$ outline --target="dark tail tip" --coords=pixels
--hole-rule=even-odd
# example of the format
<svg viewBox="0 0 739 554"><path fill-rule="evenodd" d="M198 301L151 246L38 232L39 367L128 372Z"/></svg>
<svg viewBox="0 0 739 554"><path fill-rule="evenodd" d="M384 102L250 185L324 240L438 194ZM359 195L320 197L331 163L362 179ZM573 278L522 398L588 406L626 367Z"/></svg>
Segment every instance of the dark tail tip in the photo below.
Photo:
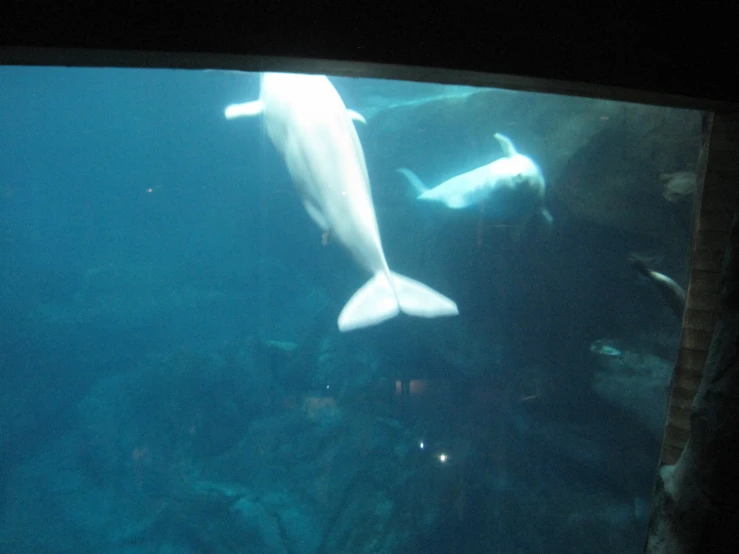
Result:
<svg viewBox="0 0 739 554"><path fill-rule="evenodd" d="M628 260L629 264L633 267L638 271L646 275L648 274L649 268L647 267L645 258L639 255L635 254L631 254Z"/></svg>

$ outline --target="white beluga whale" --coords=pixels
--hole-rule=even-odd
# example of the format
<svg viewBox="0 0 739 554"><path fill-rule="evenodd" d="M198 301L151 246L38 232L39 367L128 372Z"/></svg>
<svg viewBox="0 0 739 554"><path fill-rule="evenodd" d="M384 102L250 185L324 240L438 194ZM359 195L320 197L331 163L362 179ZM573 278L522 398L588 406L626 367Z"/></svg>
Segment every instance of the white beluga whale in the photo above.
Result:
<svg viewBox="0 0 739 554"><path fill-rule="evenodd" d="M497 132L495 136L503 151L504 156L488 164L453 177L432 188L426 187L417 175L407 168L400 168L396 170L404 175L419 194L417 198L421 200L440 203L451 209L462 209L484 203L486 217L501 223L514 224L527 221L535 213L540 214L549 225L554 220L544 204L546 182L538 165L530 158L519 153L509 138Z"/></svg>
<svg viewBox="0 0 739 554"><path fill-rule="evenodd" d="M377 324L402 313L427 318L458 315L456 303L421 283L393 272L389 269L383 250L370 189L370 184L363 151L353 120L365 121L358 113L347 109L339 94L326 76L284 73L263 73L260 79L260 95L258 100L227 106L225 116L229 119L242 116L263 115L266 133L282 156L296 188L310 217L325 233L329 233L351 253L357 264L373 275L349 300L338 317L338 327L342 332Z"/></svg>

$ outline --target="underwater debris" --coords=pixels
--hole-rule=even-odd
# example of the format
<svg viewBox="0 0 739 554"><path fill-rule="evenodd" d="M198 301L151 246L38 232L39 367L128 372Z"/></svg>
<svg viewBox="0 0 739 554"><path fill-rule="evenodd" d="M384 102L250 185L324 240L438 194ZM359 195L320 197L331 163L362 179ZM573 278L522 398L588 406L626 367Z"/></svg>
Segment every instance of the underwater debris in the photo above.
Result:
<svg viewBox="0 0 739 554"><path fill-rule="evenodd" d="M597 395L635 418L653 438L660 442L663 436L666 414L665 409L669 393L669 386L674 360L660 357L649 352L626 345L621 356L615 357L603 356L593 368L591 387Z"/></svg>
<svg viewBox="0 0 739 554"><path fill-rule="evenodd" d="M302 412L308 420L316 422L325 422L330 421L339 416L340 412L335 398L331 396L308 396L303 399L302 408Z"/></svg>

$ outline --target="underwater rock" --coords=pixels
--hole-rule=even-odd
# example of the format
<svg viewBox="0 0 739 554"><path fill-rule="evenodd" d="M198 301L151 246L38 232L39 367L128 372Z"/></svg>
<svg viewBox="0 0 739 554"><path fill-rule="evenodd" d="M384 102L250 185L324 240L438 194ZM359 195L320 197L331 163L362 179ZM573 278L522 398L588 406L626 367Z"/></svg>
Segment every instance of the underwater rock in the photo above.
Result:
<svg viewBox="0 0 739 554"><path fill-rule="evenodd" d="M668 361L649 353L634 352L627 350L622 351L604 341L596 341L602 348L591 349L595 354L596 365L592 380L592 388L598 395L632 415L646 427L660 441L664 431L668 393L673 365Z"/></svg>
<svg viewBox="0 0 739 554"><path fill-rule="evenodd" d="M288 548L283 544L280 526L276 517L268 512L264 505L248 498L242 498L233 506L233 510L246 527L253 530L253 538L250 542L248 549L252 552L262 551L266 553L285 554L291 552L293 548Z"/></svg>
<svg viewBox="0 0 739 554"><path fill-rule="evenodd" d="M618 104L618 110L608 116L609 125L592 135L588 143L572 155L556 178L556 185L552 187L551 196L573 216L625 231L646 235L669 244L680 239L680 244L684 243L689 213L678 206L664 202L664 182L661 177L679 167L696 168L700 138L700 118L698 114L684 110L627 104ZM676 179L672 181L675 193L679 187L685 188L686 179Z"/></svg>
<svg viewBox="0 0 739 554"><path fill-rule="evenodd" d="M492 135L498 131L507 135L541 166L548 185L545 202L570 215L603 225L668 240L674 224L675 208L671 203L664 203L661 175L676 172L676 167L690 171L696 166L700 135L700 116L692 111L594 99L560 97L498 90L484 90L462 97L430 100L419 104L394 107L379 112L361 135L366 155L379 177L372 180L385 183L385 190L374 191L376 205L393 204L412 195L403 179L390 173L398 167L412 167L424 182L440 182L454 175L490 162L501 154ZM673 181L675 187L687 183L683 178Z"/></svg>
<svg viewBox="0 0 739 554"><path fill-rule="evenodd" d="M69 297L37 306L30 315L34 318L62 325L74 325L119 326L130 329L163 311L165 304L171 306L193 300L194 291L186 288L179 290L173 289L174 279L170 268L154 265L133 264L129 265L104 264L87 268L78 282L77 290Z"/></svg>
<svg viewBox="0 0 739 554"><path fill-rule="evenodd" d="M663 201L660 189L649 184L658 181L656 171L651 165L640 160L632 160L630 164L623 161L626 140L619 133L608 131L594 137L591 142L573 156L563 168L560 178L550 192L552 198L560 208L566 210L571 216L624 231L645 235L664 240L675 226L672 206ZM615 156L611 155L617 150L621 152Z"/></svg>
<svg viewBox="0 0 739 554"><path fill-rule="evenodd" d="M230 452L206 464L205 473L209 480L240 484L251 489L251 496L261 504L273 506L268 510L278 521L282 536L291 552L372 552L413 550L414 535L433 525L443 514L444 499L436 497L445 487L428 487L428 480L436 473L436 480L445 478L432 469L441 463L433 454L419 449L415 437L394 422L360 414L344 413L337 418L326 412L327 417L320 417L315 405L313 411L296 409L280 416L256 421L239 445ZM280 490L282 501L268 499ZM412 491L426 490L423 495L408 494ZM263 529L268 536L271 532L271 523ZM261 513L263 509L257 507L253 513ZM302 543L296 543L297 537L302 537Z"/></svg>
<svg viewBox="0 0 739 554"><path fill-rule="evenodd" d="M59 329L95 328L109 333L132 334L133 330L157 328L161 336L171 336L173 341L222 344L227 339L243 338L243 332L233 333L234 328L249 330L267 340L284 341L273 345L287 347L289 342L296 342L304 332L314 324L314 317L331 303L324 289L311 285L277 259L267 256L236 272L218 271L209 272L199 268L199 272L189 272L180 268L151 264L103 264L88 268L81 277L73 294L39 304L30 311L28 318L32 324Z"/></svg>
<svg viewBox="0 0 739 554"><path fill-rule="evenodd" d="M270 411L274 401L269 375L252 366L247 353L242 353L242 358L220 359L214 355L207 356L183 352L151 361L123 374L111 376L100 381L78 406L83 438L82 445L91 476L100 482L110 484L111 479L133 486L167 489L180 479L178 464L196 457L213 456L229 448L239 439L253 418Z"/></svg>
<svg viewBox="0 0 739 554"><path fill-rule="evenodd" d="M623 544L642 523L632 498L633 476L617 472L622 463L618 444L599 442L602 432L585 424L530 419L526 414L534 400L519 395L537 390L500 391L495 380L486 394L481 380L471 379L466 389L459 388L459 378L449 378L436 389L430 385L415 399L428 398L424 408L417 403L413 418L405 424L354 405L354 396L306 395L303 402L245 417L246 427L238 427L231 418L209 428L209 416L201 419L211 434L223 434L226 427L238 428L220 450L194 451L180 425L189 423L182 401L184 390L199 396L212 387L227 405L236 400L225 392L245 376L206 357L180 361L164 358L147 381L144 371L135 371L99 385L80 409L85 426L72 442L64 441L65 457L53 451L23 472L10 489L19 499L40 486L30 475L41 475L60 494L42 515L73 529L84 528L84 539L101 551L142 552L303 552L339 553L424 552L437 554L480 551L480 544L491 545L499 551L573 551L575 545L598 552L637 552ZM27 518L19 517L11 532L20 533ZM49 537L39 537L30 542L47 547ZM106 451L112 455L108 467L100 467ZM28 511L40 509L41 499L28 504ZM186 405L205 410L199 401L190 399ZM188 373L198 370L208 374L202 378ZM465 412L473 402L480 412ZM217 400L206 394L202 405ZM256 390L252 403L265 392Z"/></svg>

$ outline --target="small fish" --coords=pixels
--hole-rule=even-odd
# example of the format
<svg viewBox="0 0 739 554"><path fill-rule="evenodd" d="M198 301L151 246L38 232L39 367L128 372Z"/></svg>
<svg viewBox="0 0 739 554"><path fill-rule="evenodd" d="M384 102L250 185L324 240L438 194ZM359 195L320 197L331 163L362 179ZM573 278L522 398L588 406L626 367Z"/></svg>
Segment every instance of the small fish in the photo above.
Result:
<svg viewBox="0 0 739 554"><path fill-rule="evenodd" d="M671 278L663 274L650 269L646 264L645 259L633 253L629 259L629 263L642 275L648 278L657 288L663 299L678 319L681 320L685 309L686 297L686 291L681 287Z"/></svg>
<svg viewBox="0 0 739 554"><path fill-rule="evenodd" d="M671 173L665 173L660 175L660 180L663 184L664 189L663 196L668 202L675 202L694 193L697 187L697 176L695 172L685 171Z"/></svg>
<svg viewBox="0 0 739 554"><path fill-rule="evenodd" d="M614 343L608 339L599 339L590 344L590 351L596 354L611 357L622 357L622 351L612 344Z"/></svg>

